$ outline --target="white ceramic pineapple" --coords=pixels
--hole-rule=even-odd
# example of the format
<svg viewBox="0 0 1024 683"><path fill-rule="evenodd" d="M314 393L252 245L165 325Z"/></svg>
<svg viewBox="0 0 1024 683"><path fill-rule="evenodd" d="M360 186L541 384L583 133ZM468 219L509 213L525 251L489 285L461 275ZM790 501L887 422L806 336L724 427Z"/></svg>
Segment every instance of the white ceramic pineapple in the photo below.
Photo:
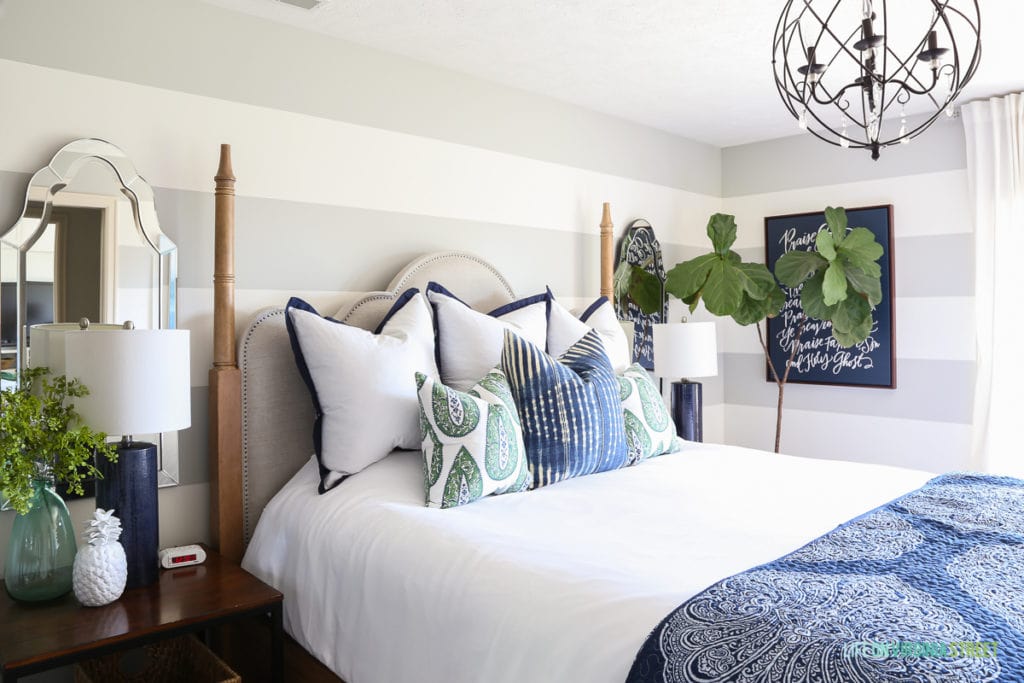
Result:
<svg viewBox="0 0 1024 683"><path fill-rule="evenodd" d="M113 515L114 510L97 509L92 520L86 523L83 539L86 543L78 552L74 560L73 573L73 585L75 596L84 606L99 606L107 604L119 598L125 588L127 576L127 567L125 551L118 541L121 534L121 524L119 519Z"/></svg>

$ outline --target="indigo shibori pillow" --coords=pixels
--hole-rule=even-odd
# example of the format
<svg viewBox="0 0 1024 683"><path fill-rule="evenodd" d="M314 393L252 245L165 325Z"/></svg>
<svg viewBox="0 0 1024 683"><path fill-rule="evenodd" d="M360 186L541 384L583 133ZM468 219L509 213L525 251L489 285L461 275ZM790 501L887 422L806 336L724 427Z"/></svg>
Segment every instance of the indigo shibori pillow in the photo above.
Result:
<svg viewBox="0 0 1024 683"><path fill-rule="evenodd" d="M535 488L570 478L623 467L628 460L619 383L597 333L592 330L557 359L508 330L505 334L501 366L508 380L522 424L525 445Z"/></svg>
<svg viewBox="0 0 1024 683"><path fill-rule="evenodd" d="M429 507L448 508L466 504L488 495L526 490L530 482L528 467L520 422L506 377L498 367L485 376L468 392L460 392L420 373L416 375L420 411L426 502Z"/></svg>
<svg viewBox="0 0 1024 683"><path fill-rule="evenodd" d="M415 449L420 447L419 413L415 372L436 377L433 330L429 308L423 295L414 289L405 292L397 301L374 333L320 315L305 301L293 297L287 304L285 314L288 333L298 369L310 392L315 411L314 444L320 467L322 493L334 487L346 477L381 459L396 448Z"/></svg>

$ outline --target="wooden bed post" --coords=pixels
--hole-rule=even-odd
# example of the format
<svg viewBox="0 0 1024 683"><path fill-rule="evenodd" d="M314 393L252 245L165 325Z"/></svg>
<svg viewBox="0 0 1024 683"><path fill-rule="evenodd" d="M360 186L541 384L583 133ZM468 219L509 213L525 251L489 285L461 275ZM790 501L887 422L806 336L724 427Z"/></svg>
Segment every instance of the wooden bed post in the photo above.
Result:
<svg viewBox="0 0 1024 683"><path fill-rule="evenodd" d="M610 300L613 299L614 242L614 226L611 218L610 205L607 201L603 205L603 213L600 225L601 243L601 271L600 294Z"/></svg>
<svg viewBox="0 0 1024 683"><path fill-rule="evenodd" d="M236 355L234 290L235 282L234 254L235 234L235 178L232 170L230 145L221 144L219 169L215 178L215 243L214 294L214 362L209 374L209 460L211 480L210 520L212 541L222 555L234 561L240 561L243 553L241 431L241 377Z"/></svg>

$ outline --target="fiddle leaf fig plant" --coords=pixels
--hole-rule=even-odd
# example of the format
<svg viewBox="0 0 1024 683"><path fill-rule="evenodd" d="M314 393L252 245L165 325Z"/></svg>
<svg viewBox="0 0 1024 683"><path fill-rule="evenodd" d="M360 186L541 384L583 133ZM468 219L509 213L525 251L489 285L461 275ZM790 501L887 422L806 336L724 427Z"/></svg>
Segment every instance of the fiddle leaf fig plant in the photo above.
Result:
<svg viewBox="0 0 1024 683"><path fill-rule="evenodd" d="M731 249L738 235L734 216L719 213L711 216L706 230L715 251L676 265L667 274L665 286L667 292L686 303L692 314L702 300L707 310L714 315L731 317L741 325L749 325L777 315L785 303L785 297L765 264L743 262L739 254Z"/></svg>
<svg viewBox="0 0 1024 683"><path fill-rule="evenodd" d="M0 495L6 507L23 514L28 513L33 492L32 480L44 472L66 484L69 490L80 495L84 493L82 483L85 478L101 476L94 464L94 455L116 462L117 456L116 444L106 444L106 435L83 425L71 399L88 395L88 389L77 380L59 376L51 380L46 377L49 373L48 368L34 368L22 372L20 387L0 392Z"/></svg>
<svg viewBox="0 0 1024 683"><path fill-rule="evenodd" d="M825 211L826 224L817 234L813 250L790 250L776 261L773 272L761 263L745 263L732 248L738 234L734 216L718 213L711 216L706 229L713 251L678 264L666 273L665 291L683 301L692 313L702 301L709 312L717 316L730 317L742 326L755 325L772 377L778 388L775 451L779 452L784 392L790 370L799 354L805 325L810 320L831 322L833 339L844 348L861 343L869 337L874 325L873 310L882 300L880 259L884 251L870 230L859 227L849 228L845 209L829 207ZM786 294L779 284L792 289L800 288L799 310L795 316L785 316L786 324L796 326L785 335L791 340L787 362L781 373L773 362L761 323L781 314L787 303ZM645 295L642 291L631 289L632 281L624 277L623 291L637 302Z"/></svg>
<svg viewBox="0 0 1024 683"><path fill-rule="evenodd" d="M791 250L780 257L776 263L775 274L780 282L790 288L801 287L800 302L805 315L814 319L832 322L833 337L843 347L853 346L867 339L873 328L873 310L882 300L880 259L884 251L870 230L860 227L849 229L845 209L828 207L825 212L826 225L817 235L815 243L816 251Z"/></svg>

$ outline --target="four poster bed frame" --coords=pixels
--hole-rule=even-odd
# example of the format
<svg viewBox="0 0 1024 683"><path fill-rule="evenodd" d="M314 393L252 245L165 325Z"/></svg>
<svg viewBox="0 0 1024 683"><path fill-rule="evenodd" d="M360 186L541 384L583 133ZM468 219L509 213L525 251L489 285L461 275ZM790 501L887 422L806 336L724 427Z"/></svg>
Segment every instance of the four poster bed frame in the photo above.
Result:
<svg viewBox="0 0 1024 683"><path fill-rule="evenodd" d="M259 312L246 326L237 340L234 297L235 267L234 253L235 230L234 191L235 178L232 169L229 145L222 145L219 168L216 177L214 302L214 359L209 380L210 401L211 533L213 543L229 560L240 561L266 503L310 460L313 451L312 428L315 417L308 391L297 371L286 328L284 311L280 307ZM423 288L431 280L439 281L474 308L487 310L516 299L513 289L496 268L476 255L459 252L442 252L419 257L400 271L385 291L367 293L346 305L333 316L338 321L366 329L374 329L401 293L412 288ZM939 560L925 566L912 578L921 586L936 585L934 576L949 577L945 567L947 548L957 548L957 559L969 556L962 548L961 528L941 515L930 517L933 513L925 510L914 514L924 519L933 519L939 522L928 526L948 528L949 532L924 551L899 565L898 574L917 573L916 564L929 555ZM246 680L259 680L266 670L247 671L243 669L259 666L259 658L270 652L268 624L255 622L240 629L223 632L223 652L229 663L240 668ZM905 622L892 622L891 618L899 618L902 612L879 610L872 612L873 603L865 603L864 608L855 610L856 618L852 623L842 622L842 628L869 628L873 630L850 633L883 633L879 629L890 624L906 624L915 629L927 622L913 615L947 614L927 606L932 604L928 595L916 599L922 602L909 602L906 596L923 592L912 586L898 589L903 595L897 603L907 602ZM339 681L338 677L295 642L286 638L284 664L289 680L310 681ZM601 295L612 297L613 233L609 205L605 203L601 225ZM994 488L1002 489L1003 482L979 482L974 494L961 493L935 494L948 497L956 503L948 508L956 516L962 509L961 504L979 505L990 499L1002 501L1016 500L1009 498L998 498ZM963 588L948 607L959 605L971 608L969 613L980 624L1010 623L1000 610L1005 603L987 612L980 607L984 598L968 596L969 588ZM780 608L784 614L799 615L821 612L816 601L801 602L798 595L787 601L781 597L778 608L770 604L769 614L777 614ZM876 544L874 535L859 535L839 547L845 554L836 555L839 559L870 557L861 554L861 543ZM919 486L924 480L924 473L894 470L884 475L890 482L901 481L900 486L914 482ZM1013 534L1013 526L1001 517L990 516L992 522L980 528L985 532ZM731 630L737 622L724 621L718 630L730 641L754 626L745 625L739 630ZM645 645L635 662L651 661L647 656L656 653ZM803 483L825 481L815 465L815 474L809 473ZM767 631L767 622L750 622L751 614L744 612L739 618ZM655 644L660 637L679 638L679 632L656 631ZM748 478L747 483L753 491L764 485L758 480ZM743 591L723 593L734 601L742 599ZM856 500L850 499L837 506L837 510L855 506ZM725 604L725 598L708 598L703 604ZM781 596L787 596L784 583L773 584ZM866 570L870 579L870 568L851 564L849 571ZM794 540L784 535L778 540L782 548ZM986 536L979 536L975 548L982 551ZM774 562L767 565L755 561L755 570L776 566ZM860 480L867 483L869 470L860 469ZM786 660L771 654L771 667ZM758 639L755 644L766 652L775 653ZM912 537L901 531L895 538L901 542ZM999 559L1000 564L1019 569L1012 561ZM408 624L415 630L425 625L411 620ZM854 473L854 468L872 467L868 465L854 465L844 471ZM922 541L913 541L912 548L927 539L924 533L918 533ZM941 583L941 591L952 590L956 586ZM842 529L865 516L861 516L836 528ZM869 491L864 497L874 499L879 493ZM840 595L838 587L829 587L828 592ZM941 632L948 633L978 633L972 630ZM897 541L890 541L886 548L898 547ZM286 619L290 599L285 595ZM876 576L884 578L889 570L885 569ZM778 562L785 562L792 554L786 554ZM793 659L786 666L795 666L799 660ZM879 621L859 621L872 616ZM866 508L880 510L877 503ZM830 637L827 627L821 637ZM840 603L828 602L829 609ZM969 623L960 621L966 630ZM900 549L896 561L905 551ZM823 513L835 515L826 508ZM919 629L909 633L925 633ZM999 495L1011 495L1003 490ZM820 538L839 538L834 535ZM818 655L812 654L816 664ZM999 503L1003 508L1010 503ZM735 653L725 650L730 657ZM818 653L816 648L807 652ZM942 509L941 505L928 503ZM737 579L745 573L732 577ZM708 609L713 613L717 607Z"/></svg>
<svg viewBox="0 0 1024 683"><path fill-rule="evenodd" d="M242 334L240 350L235 313L235 184L230 145L221 145L219 166L215 178L214 356L209 375L210 528L212 544L224 556L239 563L265 504L301 467L313 451L311 434L313 421L312 406L291 357L281 308L258 313ZM514 297L511 287L493 267L472 254L447 252L419 258L397 275L386 292L369 293L337 317L344 322L372 330L398 291L411 286L421 286L431 277L460 279L479 292L475 304L511 301ZM286 648L286 667L300 680L340 680L293 641ZM614 236L609 204L604 203L601 224L601 296L613 297ZM309 441L302 460L276 458L282 443L302 445ZM253 639L260 638L260 628L242 636L237 644L251 655ZM225 645L229 655L233 649L231 633L226 635Z"/></svg>

